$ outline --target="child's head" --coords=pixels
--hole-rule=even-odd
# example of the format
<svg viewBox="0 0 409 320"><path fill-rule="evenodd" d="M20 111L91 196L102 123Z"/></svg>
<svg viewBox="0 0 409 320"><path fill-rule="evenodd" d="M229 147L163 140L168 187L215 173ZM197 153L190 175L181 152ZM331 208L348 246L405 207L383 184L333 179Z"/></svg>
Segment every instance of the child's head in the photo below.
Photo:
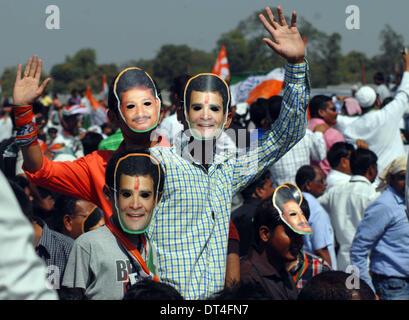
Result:
<svg viewBox="0 0 409 320"><path fill-rule="evenodd" d="M106 185L104 189L112 204L113 216L117 218L123 230L128 233L135 234L144 233L149 224L152 216L153 210L157 203L162 192L164 183L164 174L160 164L146 149L140 150L141 149L114 154L107 165L106 172Z"/></svg>

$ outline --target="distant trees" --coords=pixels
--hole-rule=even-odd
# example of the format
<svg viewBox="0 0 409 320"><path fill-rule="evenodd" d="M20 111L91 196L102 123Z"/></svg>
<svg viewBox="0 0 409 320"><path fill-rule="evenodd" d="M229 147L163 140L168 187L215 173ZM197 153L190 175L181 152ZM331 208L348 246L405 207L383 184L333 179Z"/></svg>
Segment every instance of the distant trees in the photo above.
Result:
<svg viewBox="0 0 409 320"><path fill-rule="evenodd" d="M261 10L255 12L247 18L239 22L236 28L222 34L216 42L216 47L208 52L191 48L186 45L164 44L153 59L146 59L132 60L118 66L114 64L98 64L96 51L90 47L79 50L74 56L66 56L65 61L52 67L49 75L53 80L49 85L48 92L68 93L73 89L85 89L88 84L93 92L100 92L102 77L105 73L109 85L113 78L124 66L137 66L147 71L156 81L160 89L168 89L174 77L182 73L195 74L202 72L210 72L221 47L225 45L233 80L235 74L266 73L277 67L283 66L286 62L268 47L261 39L268 35L259 21L258 14ZM328 85L336 85L342 82L351 83L361 82L362 78L361 69L365 66L367 80L370 84L375 72L382 71L388 74L396 75L402 71L402 60L400 51L404 46L403 36L394 31L390 25L386 25L379 34L380 46L380 54L369 58L363 52L352 51L343 56L341 52L341 43L342 39L339 33L327 34L323 31L316 29L310 22L299 16L297 24L302 36L307 42L307 55L310 67L312 87L324 87ZM3 96L11 96L17 67L13 66L5 69L1 77L3 86Z"/></svg>

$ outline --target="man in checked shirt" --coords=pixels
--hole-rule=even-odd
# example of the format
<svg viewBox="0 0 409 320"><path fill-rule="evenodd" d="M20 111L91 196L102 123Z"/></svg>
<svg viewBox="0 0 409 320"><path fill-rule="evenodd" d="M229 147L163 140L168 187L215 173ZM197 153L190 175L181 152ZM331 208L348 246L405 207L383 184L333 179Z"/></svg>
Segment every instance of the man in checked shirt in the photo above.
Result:
<svg viewBox="0 0 409 320"><path fill-rule="evenodd" d="M279 21L275 20L270 8L266 8L268 20L261 13L259 18L273 39L263 39L272 49L287 60L282 108L279 118L271 130L264 135L255 149L247 151L243 157L232 156L229 152L220 148L215 153L214 142L223 137L221 131L231 123L229 88L222 79L214 75L210 81L216 83L217 93L210 91L201 92L194 84L206 75L199 75L190 81L192 91L185 90L185 110L179 114L184 118L185 133L170 147L150 139L155 125L149 129L144 122L127 122L127 115L135 111L122 103L122 99L127 92L117 96L118 103L109 104L110 112L118 114L119 108L124 116L117 116L125 139L119 149L132 146L151 147L152 155L160 161L166 176L166 182L161 200L155 208L147 234L158 250L158 275L161 280L172 285L187 299L204 299L223 288L224 284L231 203L232 196L254 180L273 163L281 157L304 136L306 125L306 108L310 93L308 67L305 57L305 45L296 26L296 13L293 12L290 26L286 23L282 9L277 7ZM105 213L110 211L109 205L104 202L102 192L102 179L106 164L112 153L97 151L83 158L70 163L48 162L41 154L38 145L23 146L24 166L25 172L34 183L53 188L67 194L88 199L104 209ZM39 78L38 71L24 73L24 78L36 78L36 86L31 86L31 94L19 95L26 98L14 100L16 104L29 105L45 87L48 80L39 87ZM144 107L158 109L154 95L150 104ZM100 159L96 166L93 162L97 155ZM21 91L26 92L27 87L19 85Z"/></svg>

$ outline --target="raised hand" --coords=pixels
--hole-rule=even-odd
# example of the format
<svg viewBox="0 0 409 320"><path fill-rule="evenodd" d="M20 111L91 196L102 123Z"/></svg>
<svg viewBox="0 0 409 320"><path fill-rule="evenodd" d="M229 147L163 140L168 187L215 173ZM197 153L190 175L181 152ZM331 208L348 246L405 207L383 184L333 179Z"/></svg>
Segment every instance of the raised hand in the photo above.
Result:
<svg viewBox="0 0 409 320"><path fill-rule="evenodd" d="M276 21L270 8L266 6L266 13L269 19L269 22L262 13L258 16L265 28L274 39L264 38L262 39L276 52L283 57L290 63L300 63L304 61L305 51L305 45L296 26L296 12L292 12L291 25L287 25L284 15L280 6L278 6L277 11L279 22Z"/></svg>
<svg viewBox="0 0 409 320"><path fill-rule="evenodd" d="M43 93L51 78L46 78L40 86L40 81L42 66L42 60L38 59L37 55L34 55L33 58L29 58L22 78L21 75L22 65L20 64L18 65L16 79L13 92L13 98L14 104L19 105L30 105Z"/></svg>

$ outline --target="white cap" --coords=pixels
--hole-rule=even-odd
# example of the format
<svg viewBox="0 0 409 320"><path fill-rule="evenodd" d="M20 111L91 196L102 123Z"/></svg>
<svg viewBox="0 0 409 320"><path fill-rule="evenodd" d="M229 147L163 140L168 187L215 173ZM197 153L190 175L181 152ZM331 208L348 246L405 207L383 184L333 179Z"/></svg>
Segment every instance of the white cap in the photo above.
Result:
<svg viewBox="0 0 409 320"><path fill-rule="evenodd" d="M368 86L363 86L355 93L355 97L358 101L361 108L365 108L372 107L374 104L376 100L377 95L374 89Z"/></svg>

